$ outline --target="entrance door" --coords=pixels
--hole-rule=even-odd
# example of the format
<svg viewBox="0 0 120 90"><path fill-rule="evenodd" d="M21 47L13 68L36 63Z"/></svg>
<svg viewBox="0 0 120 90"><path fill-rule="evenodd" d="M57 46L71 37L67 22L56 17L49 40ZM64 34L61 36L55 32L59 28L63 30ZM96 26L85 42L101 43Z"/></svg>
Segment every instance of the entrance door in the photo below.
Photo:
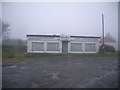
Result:
<svg viewBox="0 0 120 90"><path fill-rule="evenodd" d="M62 41L62 53L64 54L68 53L68 41Z"/></svg>

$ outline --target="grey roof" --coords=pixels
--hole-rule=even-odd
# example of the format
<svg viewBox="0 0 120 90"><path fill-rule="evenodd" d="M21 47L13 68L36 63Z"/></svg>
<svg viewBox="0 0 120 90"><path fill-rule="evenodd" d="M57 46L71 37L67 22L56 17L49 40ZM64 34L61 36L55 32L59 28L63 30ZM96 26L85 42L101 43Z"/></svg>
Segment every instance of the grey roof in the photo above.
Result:
<svg viewBox="0 0 120 90"><path fill-rule="evenodd" d="M41 37L60 37L60 35L25 35L28 37L36 37L34 36ZM99 38L101 37L91 36L71 36L69 37L81 38Z"/></svg>
<svg viewBox="0 0 120 90"><path fill-rule="evenodd" d="M41 37L60 37L60 35L25 35L28 37L36 37L34 36Z"/></svg>
<svg viewBox="0 0 120 90"><path fill-rule="evenodd" d="M99 38L101 37L91 36L70 36L73 37L84 38Z"/></svg>

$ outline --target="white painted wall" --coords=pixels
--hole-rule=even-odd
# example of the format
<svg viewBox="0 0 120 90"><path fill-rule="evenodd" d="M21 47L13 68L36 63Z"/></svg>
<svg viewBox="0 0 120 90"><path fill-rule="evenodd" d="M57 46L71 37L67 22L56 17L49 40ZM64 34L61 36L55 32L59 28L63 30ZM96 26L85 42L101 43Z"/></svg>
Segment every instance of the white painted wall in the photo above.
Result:
<svg viewBox="0 0 120 90"><path fill-rule="evenodd" d="M99 52L99 42L84 42L76 41L72 41L68 43L68 48L69 46L68 51L68 53L95 53ZM71 49L71 43L82 43L82 51L73 51L69 50ZM85 43L92 43L96 44L95 47L95 51L85 51Z"/></svg>
<svg viewBox="0 0 120 90"><path fill-rule="evenodd" d="M27 53L62 53L62 42L60 41L55 41L57 40L53 41L49 41L43 40L45 41L33 40L28 40L27 43ZM44 50L42 51L32 51L32 42L44 42ZM58 47L60 47L59 50L60 51L47 51L47 44L48 42L55 43L59 43L60 46Z"/></svg>
<svg viewBox="0 0 120 90"><path fill-rule="evenodd" d="M43 40L44 41L34 40L28 40L27 43L27 53L62 53L62 41L55 40L51 41ZM99 42L85 42L75 41L72 41L68 42L68 53L97 53L99 50ZM32 42L44 42L44 51L32 51ZM59 43L60 47L59 45L59 51L47 51L47 43L50 42L54 43L53 42L55 43ZM82 51L70 51L71 45L71 43L82 43ZM95 43L96 44L95 48L96 46L96 50L94 51L85 51L85 43Z"/></svg>

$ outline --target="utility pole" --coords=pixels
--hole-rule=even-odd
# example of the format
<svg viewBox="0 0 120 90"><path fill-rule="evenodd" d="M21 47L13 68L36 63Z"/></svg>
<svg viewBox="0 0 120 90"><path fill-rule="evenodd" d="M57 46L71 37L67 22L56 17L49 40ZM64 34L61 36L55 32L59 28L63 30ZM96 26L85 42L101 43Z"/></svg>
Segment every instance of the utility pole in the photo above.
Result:
<svg viewBox="0 0 120 90"><path fill-rule="evenodd" d="M103 39L102 44L103 53L104 55L104 15L102 13L102 31L103 37L102 35Z"/></svg>

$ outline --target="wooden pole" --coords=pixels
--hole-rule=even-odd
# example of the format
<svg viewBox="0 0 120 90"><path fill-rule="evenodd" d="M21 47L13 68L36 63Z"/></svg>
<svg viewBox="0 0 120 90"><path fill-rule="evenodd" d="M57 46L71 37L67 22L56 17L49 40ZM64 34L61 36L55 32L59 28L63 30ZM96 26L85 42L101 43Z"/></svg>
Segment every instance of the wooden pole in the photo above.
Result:
<svg viewBox="0 0 120 90"><path fill-rule="evenodd" d="M102 13L102 31L103 37L102 35L103 39L102 47L103 49L103 55L104 53L104 15Z"/></svg>

